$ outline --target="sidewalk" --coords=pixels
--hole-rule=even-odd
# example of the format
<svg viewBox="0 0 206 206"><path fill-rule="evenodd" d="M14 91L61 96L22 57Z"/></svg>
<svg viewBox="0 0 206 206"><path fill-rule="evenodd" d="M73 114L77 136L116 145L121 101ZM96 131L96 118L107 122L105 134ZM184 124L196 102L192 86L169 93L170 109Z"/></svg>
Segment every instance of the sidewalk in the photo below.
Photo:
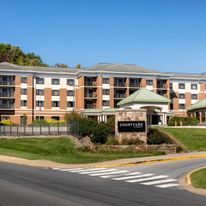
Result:
<svg viewBox="0 0 206 206"><path fill-rule="evenodd" d="M191 159L198 158L206 158L206 151L204 152L182 153L167 155L145 157L121 159L110 161L94 163L84 164L68 164L58 163L46 160L29 160L16 157L6 156L0 155L0 162L4 162L22 165L23 165L46 168L52 168L56 167L61 168L70 168L81 167L85 168L96 167L108 167L129 166L133 166L136 164L150 164L155 162L159 162L174 161Z"/></svg>

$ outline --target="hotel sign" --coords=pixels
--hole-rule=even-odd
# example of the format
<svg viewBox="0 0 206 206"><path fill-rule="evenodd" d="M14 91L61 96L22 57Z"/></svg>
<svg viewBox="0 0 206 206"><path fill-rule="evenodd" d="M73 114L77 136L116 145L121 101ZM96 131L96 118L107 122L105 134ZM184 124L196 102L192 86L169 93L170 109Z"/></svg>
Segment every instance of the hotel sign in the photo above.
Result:
<svg viewBox="0 0 206 206"><path fill-rule="evenodd" d="M145 121L119 121L118 124L118 132L146 132Z"/></svg>

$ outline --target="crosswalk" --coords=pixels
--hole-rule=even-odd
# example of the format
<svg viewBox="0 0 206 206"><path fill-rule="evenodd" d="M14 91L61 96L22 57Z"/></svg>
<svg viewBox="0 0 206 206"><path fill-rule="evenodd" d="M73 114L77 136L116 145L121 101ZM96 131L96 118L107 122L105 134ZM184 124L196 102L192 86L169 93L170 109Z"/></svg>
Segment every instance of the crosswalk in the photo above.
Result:
<svg viewBox="0 0 206 206"><path fill-rule="evenodd" d="M178 180L173 178L171 178L167 175L163 175L151 173L143 173L139 171L131 172L127 170L123 169L115 168L87 168L89 169L81 168L51 168L54 170L65 172L78 173L76 174L84 175L88 175L92 177L108 178L109 179L116 181L123 181L129 183L138 183L142 185L151 186L153 186L164 189L167 188L175 187L179 186Z"/></svg>

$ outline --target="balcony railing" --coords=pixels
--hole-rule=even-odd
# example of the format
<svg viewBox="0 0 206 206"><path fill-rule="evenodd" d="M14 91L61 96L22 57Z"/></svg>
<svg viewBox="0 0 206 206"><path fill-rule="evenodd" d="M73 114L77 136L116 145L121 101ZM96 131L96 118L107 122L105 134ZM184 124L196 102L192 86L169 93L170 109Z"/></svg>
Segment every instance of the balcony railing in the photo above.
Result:
<svg viewBox="0 0 206 206"><path fill-rule="evenodd" d="M168 89L168 86L165 84L157 84L157 88L160 89Z"/></svg>
<svg viewBox="0 0 206 206"><path fill-rule="evenodd" d="M1 106L0 104L0 109L14 109L14 105L13 104L11 105L6 105L2 104Z"/></svg>
<svg viewBox="0 0 206 206"><path fill-rule="evenodd" d="M95 93L86 93L85 96L87 98L97 98L97 94Z"/></svg>
<svg viewBox="0 0 206 206"><path fill-rule="evenodd" d="M95 82L85 82L85 86L97 86L97 83Z"/></svg>
<svg viewBox="0 0 206 206"><path fill-rule="evenodd" d="M14 97L14 93L12 92L2 92L1 94L0 92L0 97Z"/></svg>
<svg viewBox="0 0 206 206"><path fill-rule="evenodd" d="M130 82L129 87L140 87L140 84L138 83L131 83Z"/></svg>
<svg viewBox="0 0 206 206"><path fill-rule="evenodd" d="M125 83L115 82L114 85L116 87L126 87L126 84Z"/></svg>
<svg viewBox="0 0 206 206"><path fill-rule="evenodd" d="M114 95L114 98L125 98L126 96L126 94L118 94L118 93Z"/></svg>
<svg viewBox="0 0 206 206"><path fill-rule="evenodd" d="M16 83L14 81L0 81L0 86L12 86Z"/></svg>

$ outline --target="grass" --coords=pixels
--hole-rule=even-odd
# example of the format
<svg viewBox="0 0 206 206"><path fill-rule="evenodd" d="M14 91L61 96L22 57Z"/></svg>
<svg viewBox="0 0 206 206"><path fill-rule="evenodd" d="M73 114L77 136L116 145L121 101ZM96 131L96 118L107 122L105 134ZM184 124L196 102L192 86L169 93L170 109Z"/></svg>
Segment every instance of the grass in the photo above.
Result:
<svg viewBox="0 0 206 206"><path fill-rule="evenodd" d="M201 169L193 173L192 173L191 177L192 185L197 188L201 188L206 189L206 167L205 169Z"/></svg>
<svg viewBox="0 0 206 206"><path fill-rule="evenodd" d="M206 151L206 129L200 128L202 129L196 128L168 128L158 127L158 129L167 133L175 138L184 146L190 151Z"/></svg>
<svg viewBox="0 0 206 206"><path fill-rule="evenodd" d="M131 152L127 151L123 152L105 151L92 152L79 150L74 147L74 143L68 138L19 138L17 139L0 139L0 154L5 155L19 157L33 160L40 159L44 159L64 163L85 163L98 162L117 159L121 158L140 157L158 155L164 154L160 152Z"/></svg>

